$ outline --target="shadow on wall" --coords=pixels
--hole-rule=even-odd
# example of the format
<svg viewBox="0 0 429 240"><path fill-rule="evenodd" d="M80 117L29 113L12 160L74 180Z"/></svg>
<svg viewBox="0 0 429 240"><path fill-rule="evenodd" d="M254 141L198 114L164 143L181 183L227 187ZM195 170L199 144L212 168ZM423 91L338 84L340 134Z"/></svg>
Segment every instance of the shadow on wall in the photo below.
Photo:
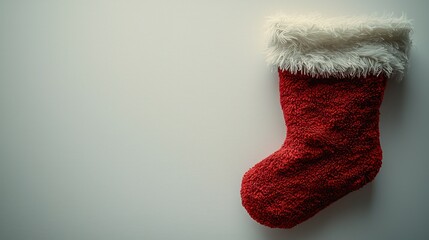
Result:
<svg viewBox="0 0 429 240"><path fill-rule="evenodd" d="M401 125L403 114L403 108L405 104L406 96L406 89L409 79L408 73L412 71L412 70L408 68L402 81L395 80L393 79L387 82L386 91L385 89L384 99L381 106L380 113L381 111L380 120L380 129L391 129L393 130L397 128ZM412 51L410 56L414 56L414 51ZM413 57L410 60L410 66L412 63ZM381 137L383 136L381 132Z"/></svg>

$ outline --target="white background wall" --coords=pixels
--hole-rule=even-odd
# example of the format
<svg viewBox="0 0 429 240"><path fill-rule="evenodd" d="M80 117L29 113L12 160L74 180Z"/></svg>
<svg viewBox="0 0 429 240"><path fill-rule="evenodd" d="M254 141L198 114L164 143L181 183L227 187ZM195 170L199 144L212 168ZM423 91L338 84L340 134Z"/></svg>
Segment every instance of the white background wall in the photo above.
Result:
<svg viewBox="0 0 429 240"><path fill-rule="evenodd" d="M40 0L30 1L0 1L0 239L68 240L121 239L245 240L264 239L429 239L429 160L428 156L429 88L428 72L429 54L428 1L345 0L329 1L304 0L296 1L190 1L130 1L76 1ZM415 21L414 42L407 79L401 83L389 81L381 111L381 140L384 153L384 164L375 182L345 197L306 222L291 230L270 229L252 221L242 206L239 193L242 173L282 145L285 129L278 98L277 77L264 63L264 17L279 12L290 14L322 13L328 16L395 12L397 17L403 12Z"/></svg>

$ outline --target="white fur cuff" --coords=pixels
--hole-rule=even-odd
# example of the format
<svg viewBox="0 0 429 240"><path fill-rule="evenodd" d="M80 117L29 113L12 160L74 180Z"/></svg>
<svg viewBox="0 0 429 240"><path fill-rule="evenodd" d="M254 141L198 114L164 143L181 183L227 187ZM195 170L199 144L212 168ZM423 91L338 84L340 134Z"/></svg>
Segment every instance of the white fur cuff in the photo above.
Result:
<svg viewBox="0 0 429 240"><path fill-rule="evenodd" d="M316 77L357 77L384 73L389 77L393 74L401 79L408 61L407 54L411 42L409 36L412 29L410 21L403 16L399 18L387 17L370 17L348 18L344 17L332 18L323 18L319 16L279 16L268 19L268 33L269 41L267 61L277 68L295 73L299 72Z"/></svg>

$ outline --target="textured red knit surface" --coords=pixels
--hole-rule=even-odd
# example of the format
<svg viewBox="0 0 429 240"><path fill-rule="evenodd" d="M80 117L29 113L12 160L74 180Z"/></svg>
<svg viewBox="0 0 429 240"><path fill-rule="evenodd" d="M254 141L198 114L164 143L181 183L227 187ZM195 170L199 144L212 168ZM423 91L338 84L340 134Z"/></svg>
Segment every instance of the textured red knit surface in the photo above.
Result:
<svg viewBox="0 0 429 240"><path fill-rule="evenodd" d="M287 137L281 148L257 164L244 175L241 189L242 203L252 218L263 225L280 228L290 228L308 219L324 208L345 195L360 188L374 179L381 166L382 152L379 140L379 110L383 97L386 80L385 76L374 76L347 79L323 78L316 79L300 74L291 74L286 71L279 70L280 96L282 109L287 127Z"/></svg>

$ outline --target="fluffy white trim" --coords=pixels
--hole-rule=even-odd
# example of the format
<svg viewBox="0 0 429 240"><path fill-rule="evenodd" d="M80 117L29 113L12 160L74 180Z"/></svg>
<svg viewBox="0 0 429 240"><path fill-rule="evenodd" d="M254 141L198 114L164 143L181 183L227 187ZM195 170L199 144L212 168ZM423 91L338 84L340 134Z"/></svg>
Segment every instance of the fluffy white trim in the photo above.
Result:
<svg viewBox="0 0 429 240"><path fill-rule="evenodd" d="M268 33L269 41L267 61L275 67L295 73L299 72L316 77L357 77L384 73L389 77L394 74L400 79L406 68L408 51L411 43L409 35L412 29L411 22L404 16L397 18L391 16L377 17L347 17L325 18L318 16L290 16L281 15L268 19Z"/></svg>

